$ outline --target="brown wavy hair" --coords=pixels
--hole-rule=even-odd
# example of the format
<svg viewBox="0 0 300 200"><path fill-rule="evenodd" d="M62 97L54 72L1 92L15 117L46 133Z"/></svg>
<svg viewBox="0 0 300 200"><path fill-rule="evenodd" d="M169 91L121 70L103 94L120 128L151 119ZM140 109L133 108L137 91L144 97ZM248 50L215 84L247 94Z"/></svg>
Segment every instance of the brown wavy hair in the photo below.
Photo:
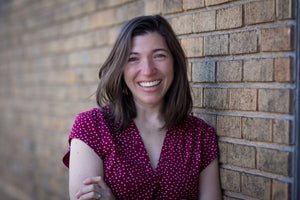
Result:
<svg viewBox="0 0 300 200"><path fill-rule="evenodd" d="M183 50L175 34L167 20L158 15L155 16L142 16L132 19L123 25L108 57L102 66L99 72L100 81L96 92L97 104L103 109L109 109L110 117L114 122L119 124L118 130L124 130L131 120L135 118L137 114L136 107L133 98L133 96L127 87L123 77L124 67L128 61L132 45L132 38L135 36L156 32L160 34L164 39L172 55L174 63L174 79L170 87L165 96L161 112L165 119L165 123L163 127L167 129L179 124L188 116L192 108L192 100L191 93L187 76L187 61Z"/></svg>

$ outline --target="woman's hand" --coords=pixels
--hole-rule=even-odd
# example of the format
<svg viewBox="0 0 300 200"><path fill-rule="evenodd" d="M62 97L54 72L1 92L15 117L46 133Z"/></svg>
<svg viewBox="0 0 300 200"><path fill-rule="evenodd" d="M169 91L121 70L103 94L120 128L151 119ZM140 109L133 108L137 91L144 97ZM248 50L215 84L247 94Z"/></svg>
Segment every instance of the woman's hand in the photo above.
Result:
<svg viewBox="0 0 300 200"><path fill-rule="evenodd" d="M110 189L105 183L102 177L100 176L95 176L97 177L86 178L83 182L84 185L76 195L76 198L82 200L92 200L90 199L97 200L99 199L104 200L113 200L115 199Z"/></svg>

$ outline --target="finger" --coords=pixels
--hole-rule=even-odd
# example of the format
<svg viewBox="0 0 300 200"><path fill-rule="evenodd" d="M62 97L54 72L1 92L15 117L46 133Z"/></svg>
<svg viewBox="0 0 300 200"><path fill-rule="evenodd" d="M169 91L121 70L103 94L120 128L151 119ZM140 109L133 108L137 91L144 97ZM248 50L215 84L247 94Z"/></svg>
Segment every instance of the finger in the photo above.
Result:
<svg viewBox="0 0 300 200"><path fill-rule="evenodd" d="M101 197L102 197L100 193L94 192L90 192L88 193L87 193L79 197L81 198L78 199L83 200L89 200L94 199L92 200L97 199L101 199Z"/></svg>
<svg viewBox="0 0 300 200"><path fill-rule="evenodd" d="M100 188L101 187L97 185L99 184L92 184L85 186L81 188L80 193L83 194L91 192L97 192L101 190Z"/></svg>
<svg viewBox="0 0 300 200"><path fill-rule="evenodd" d="M98 183L101 179L101 176L97 176L93 177L89 177L85 179L84 179L83 183L87 185L90 184Z"/></svg>
<svg viewBox="0 0 300 200"><path fill-rule="evenodd" d="M83 184L87 185L92 184L97 184L103 189L107 189L108 187L101 176L94 176L96 177L92 177L86 178L83 182Z"/></svg>

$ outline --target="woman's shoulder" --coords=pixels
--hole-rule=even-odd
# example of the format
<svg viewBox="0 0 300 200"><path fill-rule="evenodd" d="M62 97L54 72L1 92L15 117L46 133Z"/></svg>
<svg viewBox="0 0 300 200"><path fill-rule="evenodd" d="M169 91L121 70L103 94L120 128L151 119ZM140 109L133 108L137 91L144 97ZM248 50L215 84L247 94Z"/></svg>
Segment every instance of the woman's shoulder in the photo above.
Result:
<svg viewBox="0 0 300 200"><path fill-rule="evenodd" d="M82 119L83 118L87 118L91 120L96 123L108 122L109 118L110 112L108 109L98 108L92 108L92 109L79 113L76 118L78 119L78 118Z"/></svg>
<svg viewBox="0 0 300 200"><path fill-rule="evenodd" d="M93 116L99 114L100 111L101 113L101 108L92 108L92 109L84 111L78 114L81 115L86 115Z"/></svg>
<svg viewBox="0 0 300 200"><path fill-rule="evenodd" d="M109 133L114 133L116 129L116 125L112 119L110 114L111 114L110 110L108 109L98 108L94 108L89 110L79 113L75 119L72 129L73 130L77 131L81 129L84 130L89 130L89 129L94 127L97 131L99 131L103 132L104 130Z"/></svg>
<svg viewBox="0 0 300 200"><path fill-rule="evenodd" d="M77 115L77 118L83 118L88 117L94 120L96 120L103 117L103 113L102 115L101 110L100 108L92 108L92 109L82 112Z"/></svg>
<svg viewBox="0 0 300 200"><path fill-rule="evenodd" d="M191 115L189 117L188 115L187 123L185 127L186 130L185 131L186 134L191 136L192 137L196 137L195 141L200 141L207 140L205 141L215 140L216 136L216 133L214 128L202 119L198 117Z"/></svg>

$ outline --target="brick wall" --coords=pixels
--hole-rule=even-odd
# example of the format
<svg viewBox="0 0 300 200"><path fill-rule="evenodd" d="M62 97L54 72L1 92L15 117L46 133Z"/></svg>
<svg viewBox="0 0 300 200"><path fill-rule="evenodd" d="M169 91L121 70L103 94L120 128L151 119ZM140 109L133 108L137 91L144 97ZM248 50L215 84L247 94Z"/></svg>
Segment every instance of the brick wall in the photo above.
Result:
<svg viewBox="0 0 300 200"><path fill-rule="evenodd" d="M294 178L295 138L295 97L297 90L295 73L296 69L295 37L296 25L294 6L297 0L242 0L238 1L222 0L62 0L54 1L13 0L0 2L0 160L0 196L9 199L29 200L36 199L51 200L68 199L68 172L61 162L62 156L67 149L67 138L76 114L96 106L94 93L97 85L97 73L100 65L106 57L121 25L126 21L136 16L147 14L162 14L170 21L189 59L189 75L194 95L194 114L202 118L215 127L219 138L221 171L221 181L225 200L242 199L263 199L272 200L292 199L295 182Z"/></svg>

